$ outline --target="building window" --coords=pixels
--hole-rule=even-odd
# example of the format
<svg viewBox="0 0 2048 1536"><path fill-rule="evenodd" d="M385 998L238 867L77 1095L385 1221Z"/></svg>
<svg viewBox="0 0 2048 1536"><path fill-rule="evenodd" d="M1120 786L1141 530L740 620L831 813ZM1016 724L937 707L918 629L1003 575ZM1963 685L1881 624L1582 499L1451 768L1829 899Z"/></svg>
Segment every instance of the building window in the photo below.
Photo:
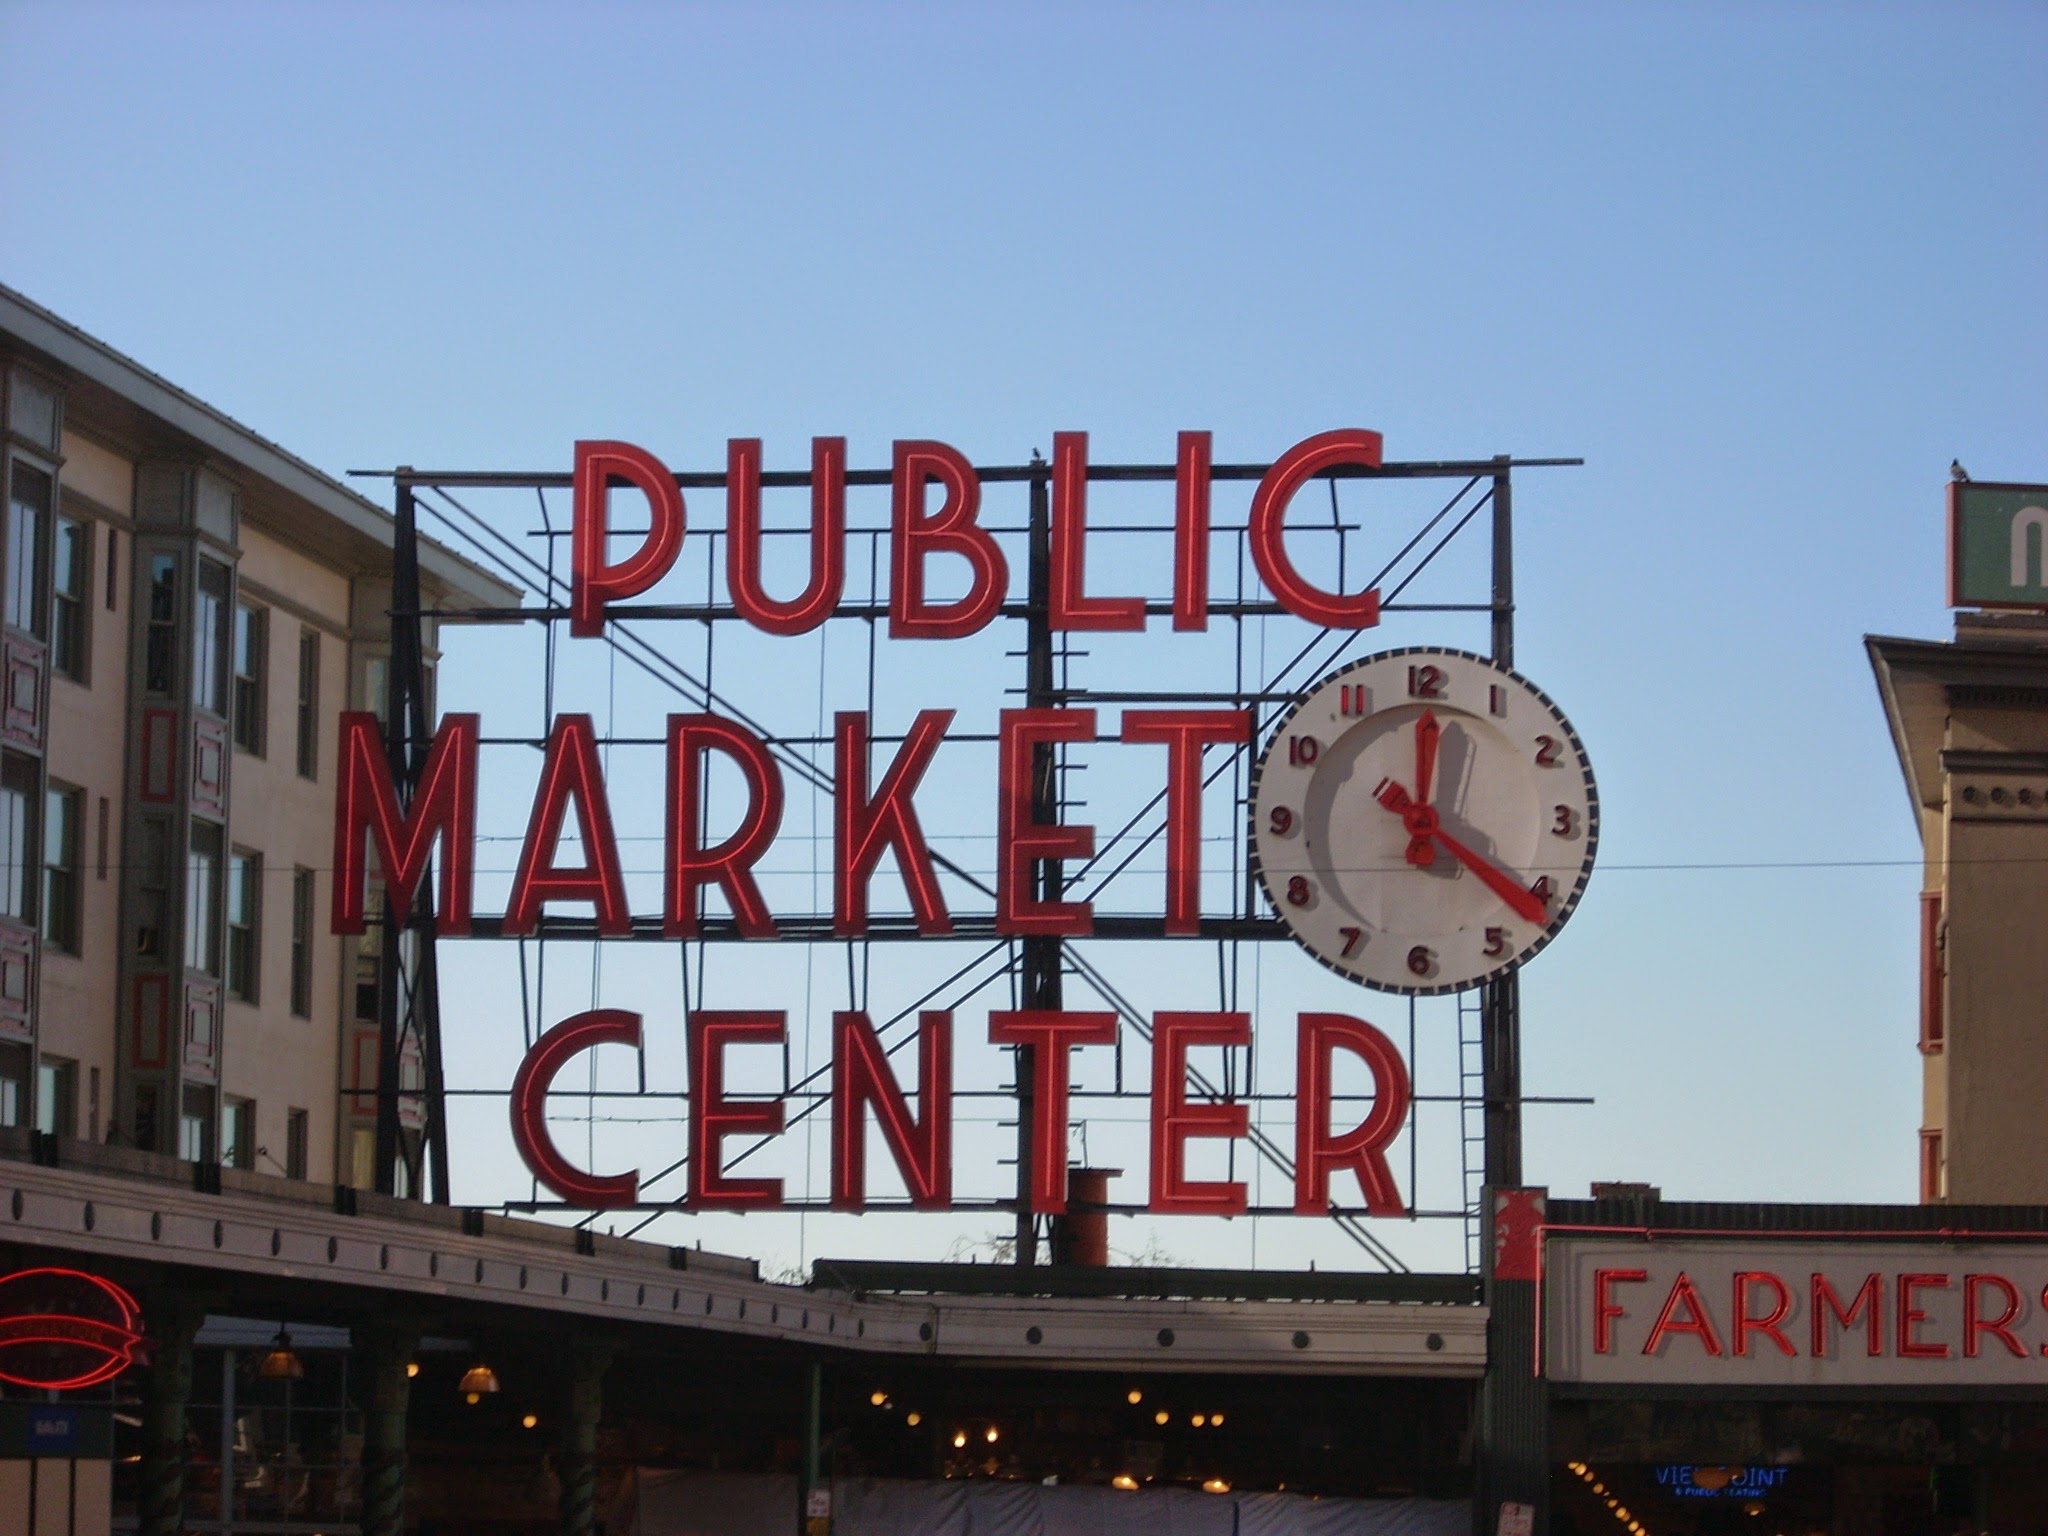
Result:
<svg viewBox="0 0 2048 1536"><path fill-rule="evenodd" d="M107 544L104 583L104 606L109 613L117 610L120 532L117 528L109 526L107 530Z"/></svg>
<svg viewBox="0 0 2048 1536"><path fill-rule="evenodd" d="M312 1017L314 920L315 908L314 871L302 867L293 869L290 1007L294 1015L304 1018Z"/></svg>
<svg viewBox="0 0 2048 1536"><path fill-rule="evenodd" d="M79 917L82 792L54 784L46 792L42 902L42 932L49 947L71 954L80 953L80 922Z"/></svg>
<svg viewBox="0 0 2048 1536"><path fill-rule="evenodd" d="M293 1108L288 1110L286 1136L285 1174L289 1179L304 1180L308 1178L309 1115L305 1109Z"/></svg>
<svg viewBox="0 0 2048 1536"><path fill-rule="evenodd" d="M44 547L52 512L54 481L51 475L17 459L11 463L11 481L6 528L4 618L8 626L43 638L46 619L43 578Z"/></svg>
<svg viewBox="0 0 2048 1536"><path fill-rule="evenodd" d="M212 1162L214 1142L214 1112L213 1089L189 1084L183 1090L180 1107L179 1140L178 1156L189 1162Z"/></svg>
<svg viewBox="0 0 2048 1536"><path fill-rule="evenodd" d="M212 714L225 717L229 709L229 681L231 605L230 600L231 574L226 566L204 558L199 562L198 605L194 636L193 659L194 704Z"/></svg>
<svg viewBox="0 0 2048 1536"><path fill-rule="evenodd" d="M171 885L170 834L166 817L148 815L140 821L135 856L137 867L137 893L135 953L138 958L162 961L168 954L166 939Z"/></svg>
<svg viewBox="0 0 2048 1536"><path fill-rule="evenodd" d="M352 1129L350 1136L350 1185L361 1190L374 1189L376 1184L376 1141L374 1128L358 1126Z"/></svg>
<svg viewBox="0 0 2048 1536"><path fill-rule="evenodd" d="M145 646L144 689L151 695L170 698L177 696L178 616L178 575L176 558L171 554L158 551L150 556L149 609Z"/></svg>
<svg viewBox="0 0 2048 1536"><path fill-rule="evenodd" d="M0 916L26 923L34 920L34 898L42 861L36 818L37 766L33 759L11 753L0 756Z"/></svg>
<svg viewBox="0 0 2048 1536"><path fill-rule="evenodd" d="M80 683L87 683L88 595L90 591L93 524L77 519L59 516L56 527L53 597L55 603L51 639L51 657L53 672Z"/></svg>
<svg viewBox="0 0 2048 1536"><path fill-rule="evenodd" d="M376 716L380 724L389 725L390 679L390 657L381 655L368 658L364 663L363 684L363 707Z"/></svg>
<svg viewBox="0 0 2048 1536"><path fill-rule="evenodd" d="M72 1138L76 1133L76 1098L77 1068L75 1062L44 1056L38 1063L37 1077L36 1128L48 1135Z"/></svg>
<svg viewBox="0 0 2048 1536"><path fill-rule="evenodd" d="M236 848L231 855L228 874L227 955L227 984L233 996L252 1004L258 1001L262 856L256 853Z"/></svg>
<svg viewBox="0 0 2048 1536"><path fill-rule="evenodd" d="M320 650L320 634L313 629L302 629L299 641L297 707L297 772L304 778L317 779L319 742L318 719Z"/></svg>
<svg viewBox="0 0 2048 1536"><path fill-rule="evenodd" d="M381 1021L383 924L384 896L381 882L366 883L364 932L356 940L355 956L354 1017L360 1021L374 1023Z"/></svg>
<svg viewBox="0 0 2048 1536"><path fill-rule="evenodd" d="M256 1152L256 1106L252 1100L229 1097L223 1100L221 1163L225 1166L248 1170L254 1169Z"/></svg>
<svg viewBox="0 0 2048 1536"><path fill-rule="evenodd" d="M234 641L233 730L236 745L259 758L265 754L266 736L265 682L268 629L266 609L245 605L236 606Z"/></svg>
<svg viewBox="0 0 2048 1536"><path fill-rule="evenodd" d="M221 904L223 877L223 829L217 824L196 820L192 824L186 871L185 929L184 963L192 970L214 977L221 974Z"/></svg>
<svg viewBox="0 0 2048 1536"><path fill-rule="evenodd" d="M11 1042L0 1042L0 1127L12 1127L26 1124L29 1092L30 1052L28 1045Z"/></svg>

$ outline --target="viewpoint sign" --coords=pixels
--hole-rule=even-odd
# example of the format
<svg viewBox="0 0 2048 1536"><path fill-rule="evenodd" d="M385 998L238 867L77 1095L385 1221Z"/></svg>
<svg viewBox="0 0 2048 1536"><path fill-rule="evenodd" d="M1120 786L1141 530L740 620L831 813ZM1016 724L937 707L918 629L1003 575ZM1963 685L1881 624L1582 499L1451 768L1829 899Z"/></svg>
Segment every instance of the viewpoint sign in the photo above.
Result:
<svg viewBox="0 0 2048 1536"><path fill-rule="evenodd" d="M1958 481L1949 485L1949 606L2048 611L2048 486Z"/></svg>

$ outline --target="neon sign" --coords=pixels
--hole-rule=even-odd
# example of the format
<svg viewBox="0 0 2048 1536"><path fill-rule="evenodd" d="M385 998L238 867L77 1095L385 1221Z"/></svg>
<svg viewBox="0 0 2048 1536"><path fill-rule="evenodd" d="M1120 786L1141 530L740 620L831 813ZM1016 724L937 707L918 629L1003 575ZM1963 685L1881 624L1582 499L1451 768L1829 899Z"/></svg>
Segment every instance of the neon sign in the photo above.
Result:
<svg viewBox="0 0 2048 1536"><path fill-rule="evenodd" d="M0 1380L37 1389L72 1390L107 1382L137 1360L143 1338L137 1327L141 1312L133 1297L118 1285L82 1271L42 1267L0 1276Z"/></svg>

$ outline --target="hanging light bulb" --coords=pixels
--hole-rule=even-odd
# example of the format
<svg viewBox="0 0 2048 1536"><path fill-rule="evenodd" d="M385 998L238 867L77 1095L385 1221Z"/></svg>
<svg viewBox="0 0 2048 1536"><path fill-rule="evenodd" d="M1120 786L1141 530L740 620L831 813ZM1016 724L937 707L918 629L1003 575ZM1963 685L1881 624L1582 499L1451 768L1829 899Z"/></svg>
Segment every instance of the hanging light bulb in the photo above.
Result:
<svg viewBox="0 0 2048 1536"><path fill-rule="evenodd" d="M521 1421L522 1427L530 1430L535 1428L539 1422L536 1414L528 1413L522 1417Z"/></svg>
<svg viewBox="0 0 2048 1536"><path fill-rule="evenodd" d="M281 1327L269 1352L265 1354L257 1368L258 1378L272 1380L302 1380L305 1374L304 1361L293 1351L288 1333Z"/></svg>
<svg viewBox="0 0 2048 1536"><path fill-rule="evenodd" d="M475 1405L483 1394L499 1392L500 1388L499 1380L494 1371L486 1364L479 1362L468 1369L458 1383L458 1390L470 1404Z"/></svg>
<svg viewBox="0 0 2048 1536"><path fill-rule="evenodd" d="M953 1437L953 1444L956 1449L964 1449L967 1443L967 1435L965 1429L957 1430Z"/></svg>
<svg viewBox="0 0 2048 1536"><path fill-rule="evenodd" d="M879 1407L883 1406L887 1400L887 1393L881 1390L876 1390L870 1394L870 1402L872 1406Z"/></svg>
<svg viewBox="0 0 2048 1536"><path fill-rule="evenodd" d="M1221 1494L1230 1492L1231 1485L1225 1480L1219 1477L1212 1477L1201 1484L1204 1492L1215 1494Z"/></svg>
<svg viewBox="0 0 2048 1536"><path fill-rule="evenodd" d="M1135 1406L1142 1403L1144 1393L1138 1389L1131 1389L1127 1394L1127 1401L1130 1405Z"/></svg>
<svg viewBox="0 0 2048 1536"><path fill-rule="evenodd" d="M418 1361L408 1362L406 1369L406 1374L409 1379L416 1378L421 1370Z"/></svg>
<svg viewBox="0 0 2048 1536"><path fill-rule="evenodd" d="M1160 1426L1164 1426L1169 1422L1170 1414L1164 1410L1160 1410L1154 1413L1154 1423Z"/></svg>
<svg viewBox="0 0 2048 1536"><path fill-rule="evenodd" d="M1112 1486L1117 1489L1125 1491L1135 1491L1139 1485L1135 1477L1128 1473L1118 1473L1112 1479Z"/></svg>
<svg viewBox="0 0 2048 1536"><path fill-rule="evenodd" d="M987 1442L992 1444L998 1441L999 1435L998 1427L991 1423L985 1431L985 1438Z"/></svg>
<svg viewBox="0 0 2048 1536"><path fill-rule="evenodd" d="M906 1416L906 1424L912 1427L920 1425L922 1421L922 1414L916 1410L912 1410Z"/></svg>

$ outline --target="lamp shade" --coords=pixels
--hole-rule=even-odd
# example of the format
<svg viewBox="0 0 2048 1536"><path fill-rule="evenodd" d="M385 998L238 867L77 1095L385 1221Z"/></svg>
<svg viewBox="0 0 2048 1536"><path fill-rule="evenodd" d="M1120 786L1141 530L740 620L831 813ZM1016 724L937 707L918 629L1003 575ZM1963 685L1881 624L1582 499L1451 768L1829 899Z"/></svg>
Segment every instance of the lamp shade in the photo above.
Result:
<svg viewBox="0 0 2048 1536"><path fill-rule="evenodd" d="M480 1362L470 1368L461 1379L458 1389L461 1393L471 1396L487 1393L494 1393L500 1391L500 1383L494 1371L487 1365Z"/></svg>
<svg viewBox="0 0 2048 1536"><path fill-rule="evenodd" d="M281 1328L271 1349L264 1355L257 1368L257 1374L260 1379L275 1380L302 1380L305 1374L303 1361L292 1348L288 1333Z"/></svg>

